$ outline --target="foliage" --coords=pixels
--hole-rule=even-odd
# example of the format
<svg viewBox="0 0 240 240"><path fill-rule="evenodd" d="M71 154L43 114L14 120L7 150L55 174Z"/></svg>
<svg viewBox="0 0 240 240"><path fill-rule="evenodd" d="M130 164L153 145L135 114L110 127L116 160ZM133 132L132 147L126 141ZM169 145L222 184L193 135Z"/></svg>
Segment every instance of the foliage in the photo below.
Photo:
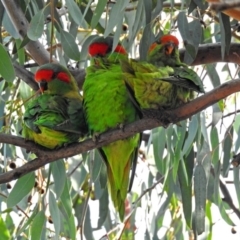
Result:
<svg viewBox="0 0 240 240"><path fill-rule="evenodd" d="M11 236L15 239L53 239L186 239L201 234L208 239L213 239L214 209L218 209L226 224L233 226L236 220L233 215L240 217L239 206L240 202L239 191L239 168L234 168L232 177L235 189L229 194L228 188L222 179L229 176L231 158L240 150L240 135L239 94L235 93L186 120L182 121L167 128L159 127L144 133L144 139L139 154L138 165L133 188L126 201L126 219L121 225L106 191L106 168L96 151L91 151L66 159L61 159L26 175L16 181L1 185L1 212L0 225L3 240ZM25 0L15 1L1 0L0 5L1 39L0 50L1 58L0 62L1 86L0 110L2 134L19 135L25 103L33 93L33 85L30 72L36 72L36 67L53 59L79 72L88 65L87 47L97 33L106 36L113 35L115 47L120 39L133 58L145 59L150 44L161 34L170 32L182 39L185 47L184 62L191 65L198 56L200 44L221 43L221 58L216 62L221 62L224 57L231 54L231 43L239 41L240 37L237 31L236 21L221 13L213 16L205 1L167 1L145 0L131 1L127 0L109 1L66 0L66 2ZM237 63L212 64L204 65L204 58L202 64L194 68L203 81L206 92L216 88L225 82L238 77ZM2 174L12 168L19 167L35 158L37 154L26 152L24 148L16 147L13 139L12 144L1 143L1 170ZM208 45L205 46L205 59L210 58ZM237 208L233 203L231 198L236 195ZM78 82L84 81L82 77L78 77Z"/></svg>

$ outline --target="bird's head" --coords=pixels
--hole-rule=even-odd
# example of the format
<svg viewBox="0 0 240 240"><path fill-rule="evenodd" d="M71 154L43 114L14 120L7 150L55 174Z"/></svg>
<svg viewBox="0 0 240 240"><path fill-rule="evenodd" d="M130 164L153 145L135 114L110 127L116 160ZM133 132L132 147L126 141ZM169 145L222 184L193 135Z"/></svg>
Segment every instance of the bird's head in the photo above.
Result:
<svg viewBox="0 0 240 240"><path fill-rule="evenodd" d="M162 37L153 43L151 45L148 52L148 61L154 64L156 64L162 66L168 66L166 65L173 67L177 65L180 61L179 57L179 53L178 49L179 43L178 39L175 36L171 35L163 35Z"/></svg>
<svg viewBox="0 0 240 240"><path fill-rule="evenodd" d="M101 58L108 57L112 52L121 55L127 55L127 53L123 46L119 43L114 50L114 52L112 48L113 46L113 39L112 37L102 38L104 37L99 37L95 39L94 40L89 46L88 51L88 52L91 57L96 58Z"/></svg>
<svg viewBox="0 0 240 240"><path fill-rule="evenodd" d="M41 92L45 92L46 91L51 94L56 94L60 95L66 93L67 91L76 90L78 91L77 85L75 80L67 69L61 65L56 63L49 63L39 67L35 74L35 80L39 85Z"/></svg>
<svg viewBox="0 0 240 240"><path fill-rule="evenodd" d="M156 41L150 46L149 51L150 52L158 46L161 45L161 49L164 53L164 54L168 56L173 55L174 55L176 50L178 50L179 42L177 38L175 36L171 35L163 35L161 38Z"/></svg>

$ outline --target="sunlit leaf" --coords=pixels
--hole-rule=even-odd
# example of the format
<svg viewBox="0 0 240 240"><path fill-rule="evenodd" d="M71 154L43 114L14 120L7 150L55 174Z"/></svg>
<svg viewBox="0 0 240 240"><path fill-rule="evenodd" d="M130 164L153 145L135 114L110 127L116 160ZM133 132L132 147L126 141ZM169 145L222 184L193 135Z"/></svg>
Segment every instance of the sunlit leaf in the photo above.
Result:
<svg viewBox="0 0 240 240"><path fill-rule="evenodd" d="M1 216L0 217L0 228L1 236L1 240L9 240L10 238L10 234L6 226L4 221L3 220Z"/></svg>
<svg viewBox="0 0 240 240"><path fill-rule="evenodd" d="M36 240L41 239L41 235L45 219L45 215L43 211L42 211L38 212L38 213L33 220L31 227L31 238L32 240Z"/></svg>
<svg viewBox="0 0 240 240"><path fill-rule="evenodd" d="M9 195L7 200L7 204L8 208L10 208L14 206L20 202L25 196L27 196L34 186L35 182L35 174L32 172L31 172L18 179L18 180L11 191Z"/></svg>

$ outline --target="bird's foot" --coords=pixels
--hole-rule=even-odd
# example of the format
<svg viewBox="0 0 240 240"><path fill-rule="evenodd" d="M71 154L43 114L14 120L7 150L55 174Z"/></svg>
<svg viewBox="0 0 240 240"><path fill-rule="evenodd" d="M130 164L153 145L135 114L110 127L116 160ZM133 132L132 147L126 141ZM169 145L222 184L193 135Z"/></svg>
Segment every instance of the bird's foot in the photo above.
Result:
<svg viewBox="0 0 240 240"><path fill-rule="evenodd" d="M121 131L124 132L124 125L125 124L121 123L119 124L118 125L119 129L123 130Z"/></svg>
<svg viewBox="0 0 240 240"><path fill-rule="evenodd" d="M100 133L96 132L94 134L93 132L92 139L94 143L95 141L95 144L98 140L100 136Z"/></svg>

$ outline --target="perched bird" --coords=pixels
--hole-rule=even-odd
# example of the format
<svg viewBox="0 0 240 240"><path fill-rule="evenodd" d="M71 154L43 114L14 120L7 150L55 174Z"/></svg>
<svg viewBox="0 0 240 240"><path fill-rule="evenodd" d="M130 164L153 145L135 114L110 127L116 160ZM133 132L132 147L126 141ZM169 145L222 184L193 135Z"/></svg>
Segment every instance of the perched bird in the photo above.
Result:
<svg viewBox="0 0 240 240"><path fill-rule="evenodd" d="M173 69L173 73L168 78L162 79L171 83L174 85L179 86L177 89L178 100L183 103L184 103L190 100L194 97L193 91L200 92L204 93L203 85L201 80L194 70L193 70L180 60L178 47L179 43L178 39L172 35L165 35L151 45L149 51L147 59L148 62L153 64L159 68L168 66Z"/></svg>
<svg viewBox="0 0 240 240"><path fill-rule="evenodd" d="M35 75L35 80L39 84L42 94L37 97L27 105L23 118L24 122L22 132L23 137L47 148L52 149L64 146L70 143L75 142L87 135L88 129L85 119L82 101L82 97L80 94L75 80L68 70L64 67L55 63L51 63L40 66Z"/></svg>
<svg viewBox="0 0 240 240"><path fill-rule="evenodd" d="M125 124L133 122L139 118L138 113L132 102L128 99L128 93L123 79L119 60L127 58L127 53L123 47L119 44L112 50L113 38L109 37L105 38L99 37L90 44L88 51L91 58L91 65L86 70L86 77L83 85L84 101L84 105L86 112L86 116L90 132L95 136L106 131L117 127L121 127ZM128 192L131 188L134 176L138 152L138 148L140 143L140 134L136 134L131 137L121 140L116 141L98 149L107 167L108 187L115 209L118 211L120 219L123 221L125 209L125 200ZM129 176L131 167L132 165L132 175L129 184Z"/></svg>
<svg viewBox="0 0 240 240"><path fill-rule="evenodd" d="M145 62L141 62L131 59L127 60L121 60L121 68L123 72L125 82L128 89L132 98L131 98L134 103L139 106L140 110L153 109L169 109L174 107L177 105L176 90L171 83L160 79L163 78L167 78L173 73L173 69L169 67L165 67L157 68L152 64Z"/></svg>

